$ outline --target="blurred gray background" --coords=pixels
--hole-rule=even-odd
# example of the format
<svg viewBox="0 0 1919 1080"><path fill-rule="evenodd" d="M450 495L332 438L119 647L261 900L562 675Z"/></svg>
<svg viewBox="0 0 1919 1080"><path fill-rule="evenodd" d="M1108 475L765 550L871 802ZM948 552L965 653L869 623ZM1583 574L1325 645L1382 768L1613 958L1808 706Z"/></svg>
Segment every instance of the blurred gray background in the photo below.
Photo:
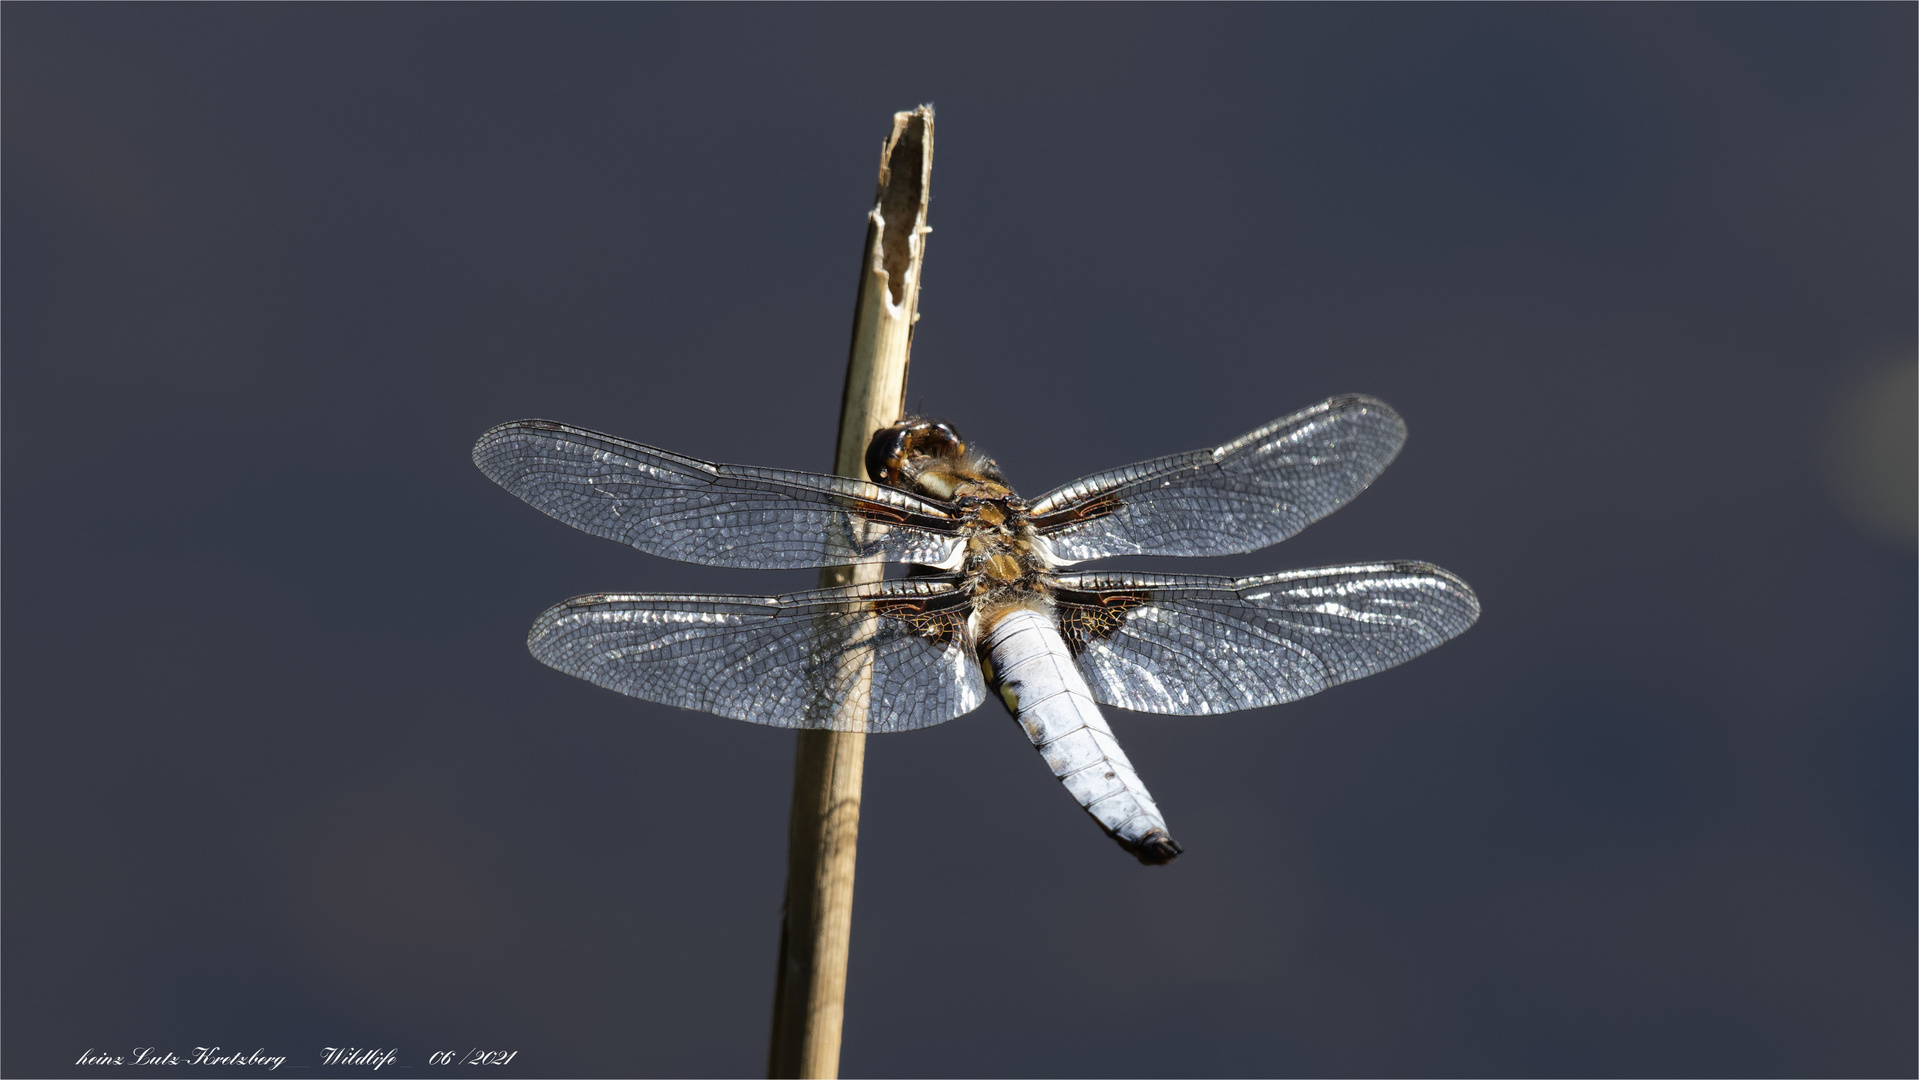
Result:
<svg viewBox="0 0 1919 1080"><path fill-rule="evenodd" d="M828 468L865 214L890 113L928 100L939 108L929 251L909 402L953 421L1030 496L1089 471L1218 442L1339 391L1380 395L1408 419L1407 451L1366 495L1282 548L1178 569L1238 574L1398 556L1437 561L1475 584L1486 615L1464 638L1404 667L1287 707L1212 719L1112 718L1189 853L1170 869L1142 869L1098 833L999 710L870 744L844 1059L845 1075L1911 1075L1915 1069L1914 9L1911 5L908 7L7 4L4 26L5 1047L8 1075L71 1075L82 1050L261 1048L316 1067L320 1046L390 1046L422 1073L434 1049L518 1049L508 1075L755 1075L765 1067L793 736L621 698L538 666L522 645L535 613L593 590L777 592L812 575L689 568L568 530L490 485L467 460L473 438L497 421L543 415L722 461Z"/></svg>

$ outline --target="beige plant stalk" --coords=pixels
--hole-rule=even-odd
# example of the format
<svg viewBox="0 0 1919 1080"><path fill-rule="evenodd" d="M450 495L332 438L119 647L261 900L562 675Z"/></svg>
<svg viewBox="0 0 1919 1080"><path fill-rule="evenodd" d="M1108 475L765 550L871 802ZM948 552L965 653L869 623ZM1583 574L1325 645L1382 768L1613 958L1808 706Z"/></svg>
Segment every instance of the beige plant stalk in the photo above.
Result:
<svg viewBox="0 0 1919 1080"><path fill-rule="evenodd" d="M864 758L863 716L847 717L851 731L799 731L789 843L789 863L768 1073L772 1077L835 1078L838 1074ZM871 212L859 282L855 320L839 424L835 469L840 475L866 480L863 455L874 433L901 418L922 266L933 141L933 108L897 113L882 153L875 207ZM875 561L823 570L822 588L880 580L884 564ZM864 709L864 695L854 695L847 708Z"/></svg>

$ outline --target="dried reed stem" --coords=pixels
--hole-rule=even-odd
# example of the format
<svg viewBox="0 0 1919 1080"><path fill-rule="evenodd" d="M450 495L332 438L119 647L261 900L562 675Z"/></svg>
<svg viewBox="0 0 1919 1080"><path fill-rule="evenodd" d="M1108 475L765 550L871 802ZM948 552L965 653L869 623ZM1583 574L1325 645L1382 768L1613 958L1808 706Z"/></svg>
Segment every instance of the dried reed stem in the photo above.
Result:
<svg viewBox="0 0 1919 1080"><path fill-rule="evenodd" d="M768 1073L770 1077L837 1078L849 947L865 732L799 731L789 842L789 863ZM896 114L882 154L875 207L870 213L839 427L835 469L844 476L866 479L863 456L873 434L901 418L920 280L933 140L933 112L929 105ZM823 587L880 580L884 565L874 562L823 570Z"/></svg>

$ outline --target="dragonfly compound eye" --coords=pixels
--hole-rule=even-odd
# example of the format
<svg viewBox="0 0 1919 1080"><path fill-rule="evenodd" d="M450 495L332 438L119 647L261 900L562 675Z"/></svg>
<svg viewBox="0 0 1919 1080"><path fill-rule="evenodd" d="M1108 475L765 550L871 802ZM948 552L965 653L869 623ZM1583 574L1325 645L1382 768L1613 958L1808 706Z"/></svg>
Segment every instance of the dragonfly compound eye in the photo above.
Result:
<svg viewBox="0 0 1919 1080"><path fill-rule="evenodd" d="M890 485L899 485L910 464L916 460L933 458L956 459L965 454L965 445L954 428L948 423L914 418L909 418L876 433L867 450L865 462L868 475L877 482Z"/></svg>

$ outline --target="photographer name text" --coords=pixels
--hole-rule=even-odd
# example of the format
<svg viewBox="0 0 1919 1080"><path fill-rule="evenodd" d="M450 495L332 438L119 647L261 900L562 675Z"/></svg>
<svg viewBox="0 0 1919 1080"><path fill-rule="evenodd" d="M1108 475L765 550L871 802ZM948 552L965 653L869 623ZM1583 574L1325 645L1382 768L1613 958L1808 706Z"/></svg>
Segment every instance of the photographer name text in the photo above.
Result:
<svg viewBox="0 0 1919 1080"><path fill-rule="evenodd" d="M263 1047L251 1051L229 1050L219 1046L197 1046L188 1051L168 1051L153 1047L135 1047L130 1053L116 1054L88 1048L74 1063L79 1066L226 1066L275 1071L286 1065L292 1055L270 1053ZM310 1060L313 1065L362 1068L375 1071L391 1066L399 1067L399 1050L395 1048L324 1047ZM438 1050L425 1055L425 1062L430 1065L502 1066L511 1062L519 1051L475 1050ZM307 1067L302 1063L291 1068Z"/></svg>

